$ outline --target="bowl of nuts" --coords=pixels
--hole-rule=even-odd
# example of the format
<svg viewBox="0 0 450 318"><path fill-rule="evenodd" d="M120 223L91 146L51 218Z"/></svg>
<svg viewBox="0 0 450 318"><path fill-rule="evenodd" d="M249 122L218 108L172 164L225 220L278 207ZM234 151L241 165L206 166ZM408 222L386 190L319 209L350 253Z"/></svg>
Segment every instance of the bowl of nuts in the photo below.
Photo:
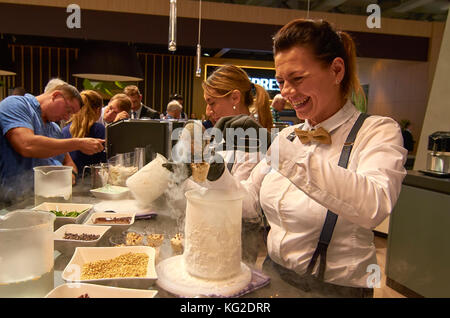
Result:
<svg viewBox="0 0 450 318"><path fill-rule="evenodd" d="M149 246L155 248L156 258L158 258L160 248L164 241L164 234L156 234L140 233L132 231L126 231L119 234L109 236L109 240L110 246L120 247L129 246Z"/></svg>
<svg viewBox="0 0 450 318"><path fill-rule="evenodd" d="M54 232L54 249L57 250L63 254L73 254L76 247L88 247L97 246L104 237L106 233L110 230L111 226L98 226L79 224L66 224L59 228L58 230Z"/></svg>
<svg viewBox="0 0 450 318"><path fill-rule="evenodd" d="M153 285L157 278L155 267L155 249L147 246L126 246L124 247L77 247L70 261L64 270L61 276L64 281L78 283L90 283L117 287L141 289L148 289L149 286Z"/></svg>

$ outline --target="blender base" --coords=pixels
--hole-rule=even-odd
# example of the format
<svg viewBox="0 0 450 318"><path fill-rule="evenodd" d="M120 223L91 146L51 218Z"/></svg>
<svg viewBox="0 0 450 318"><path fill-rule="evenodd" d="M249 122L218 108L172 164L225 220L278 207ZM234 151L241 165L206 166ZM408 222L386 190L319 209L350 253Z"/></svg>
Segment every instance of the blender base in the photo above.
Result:
<svg viewBox="0 0 450 318"><path fill-rule="evenodd" d="M247 287L251 280L252 276L251 270L248 266L241 262L241 273L233 277L223 280L211 280L203 279L191 275L186 271L182 254L161 261L156 267L158 277L157 284L158 286L171 293L183 297L209 296L214 297L229 297L235 295L246 287Z"/></svg>

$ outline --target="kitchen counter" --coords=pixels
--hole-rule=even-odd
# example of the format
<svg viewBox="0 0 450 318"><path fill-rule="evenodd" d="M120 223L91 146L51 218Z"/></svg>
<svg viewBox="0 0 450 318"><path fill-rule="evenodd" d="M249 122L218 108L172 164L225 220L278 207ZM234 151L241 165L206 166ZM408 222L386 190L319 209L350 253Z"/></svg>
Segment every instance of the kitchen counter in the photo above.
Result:
<svg viewBox="0 0 450 318"><path fill-rule="evenodd" d="M391 214L390 219L387 252L386 267L387 285L392 288L410 297L450 297L450 251L448 247L450 243L450 232L448 228L450 221L450 179L427 176L418 171L409 171L404 180L399 198Z"/></svg>
<svg viewBox="0 0 450 318"><path fill-rule="evenodd" d="M159 256L157 261L173 256L170 244L170 238L179 232L179 221L175 218L166 214L159 214L157 210L158 215L150 219L136 220L134 224L128 229L132 231L154 233L164 233L165 237L164 242L160 249ZM242 234L243 254L242 261L252 269L262 271L262 264L266 256L266 249L264 239L264 231L262 227L244 223ZM294 298L320 297L319 294L311 293L307 294L301 290L294 287L283 281L276 272L265 272L270 278L270 283L263 287L245 295L242 297L261 298L283 297L287 298L296 297ZM64 283L61 275L73 255L64 255L55 250L54 275L54 286L56 287ZM101 201L92 196L89 191L89 186L78 185L73 188L72 203L84 203L95 204ZM27 200L21 202L2 210L3 214L17 209L30 208L34 207L34 198L32 197ZM162 289L156 283L148 289L154 289L158 290L157 298L176 297ZM107 237L100 246L111 246ZM89 214L85 219L88 220Z"/></svg>
<svg viewBox="0 0 450 318"><path fill-rule="evenodd" d="M420 171L408 170L404 180L402 184L420 188L437 192L446 194L450 194L450 178L445 178L435 177L427 175Z"/></svg>

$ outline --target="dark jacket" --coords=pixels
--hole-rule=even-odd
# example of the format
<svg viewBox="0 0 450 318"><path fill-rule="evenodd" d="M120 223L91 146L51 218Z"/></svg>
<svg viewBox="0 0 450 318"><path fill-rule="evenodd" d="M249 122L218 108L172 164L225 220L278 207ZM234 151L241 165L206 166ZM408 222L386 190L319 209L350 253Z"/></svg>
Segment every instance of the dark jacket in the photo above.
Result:
<svg viewBox="0 0 450 318"><path fill-rule="evenodd" d="M144 105L142 105L142 107L139 118L147 118L156 119L160 119L160 113L153 109Z"/></svg>

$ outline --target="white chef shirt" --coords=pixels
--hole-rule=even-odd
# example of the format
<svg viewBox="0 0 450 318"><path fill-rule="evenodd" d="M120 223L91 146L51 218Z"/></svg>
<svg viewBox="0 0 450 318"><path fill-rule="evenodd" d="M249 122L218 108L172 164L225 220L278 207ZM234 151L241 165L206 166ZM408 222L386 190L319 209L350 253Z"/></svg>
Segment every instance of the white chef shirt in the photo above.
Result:
<svg viewBox="0 0 450 318"><path fill-rule="evenodd" d="M372 116L366 119L359 132L354 144L347 169L337 166L343 144L360 113L349 101L336 114L314 127L308 122L283 129L272 144L269 153L279 150L279 166L278 171L269 166L270 158L263 160L252 170L250 177L239 185L230 176L227 172L217 181L225 187L245 187L248 193L243 205L243 216L252 218L262 208L271 227L267 240L268 253L274 261L300 274L304 274L316 248L326 215L328 209L339 215L327 253L327 260L324 281L340 285L359 287L368 287L367 281L371 272L368 266L377 263L372 229L378 225L389 215L397 200L406 171L403 166L408 152L404 149L400 127L393 119L379 116ZM332 145L314 143L302 144L297 137L292 142L285 138L297 128L307 130L322 127L331 133ZM318 261L314 273L317 273Z"/></svg>

